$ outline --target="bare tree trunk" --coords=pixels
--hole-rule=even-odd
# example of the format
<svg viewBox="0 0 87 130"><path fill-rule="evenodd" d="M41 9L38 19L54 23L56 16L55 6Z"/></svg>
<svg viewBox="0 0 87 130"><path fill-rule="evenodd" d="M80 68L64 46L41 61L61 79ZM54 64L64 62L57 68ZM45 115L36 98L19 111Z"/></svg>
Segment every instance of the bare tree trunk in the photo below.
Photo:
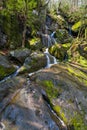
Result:
<svg viewBox="0 0 87 130"><path fill-rule="evenodd" d="M26 34L26 23L25 23L23 32L22 39L22 48L26 47L25 46Z"/></svg>
<svg viewBox="0 0 87 130"><path fill-rule="evenodd" d="M24 0L25 4L25 8L24 17L25 21L24 22L24 28L22 38L22 48L26 47L25 46L26 36L26 26L27 18L28 8L27 4L28 6L28 0Z"/></svg>

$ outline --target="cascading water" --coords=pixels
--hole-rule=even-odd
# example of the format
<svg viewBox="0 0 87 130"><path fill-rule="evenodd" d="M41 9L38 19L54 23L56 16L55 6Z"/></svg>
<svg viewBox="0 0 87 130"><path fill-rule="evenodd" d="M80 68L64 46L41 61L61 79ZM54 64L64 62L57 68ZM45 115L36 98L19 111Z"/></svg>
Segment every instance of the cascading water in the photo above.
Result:
<svg viewBox="0 0 87 130"><path fill-rule="evenodd" d="M52 32L50 36L51 38L51 42L54 44L56 44L56 40L55 40L54 36L56 32L55 30L54 32Z"/></svg>
<svg viewBox="0 0 87 130"><path fill-rule="evenodd" d="M57 64L57 61L55 57L49 54L48 48L46 48L45 52L44 52L46 56L47 60L47 63L46 68L48 68L54 64ZM52 63L50 59L50 57L52 59Z"/></svg>

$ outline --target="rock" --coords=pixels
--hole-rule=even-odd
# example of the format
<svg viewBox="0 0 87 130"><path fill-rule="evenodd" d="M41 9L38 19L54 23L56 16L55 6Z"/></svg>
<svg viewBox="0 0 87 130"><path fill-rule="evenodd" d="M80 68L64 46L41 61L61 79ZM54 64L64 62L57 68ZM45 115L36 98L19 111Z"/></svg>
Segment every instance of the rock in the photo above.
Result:
<svg viewBox="0 0 87 130"><path fill-rule="evenodd" d="M39 50L39 52L42 48L43 47L40 41L40 38L38 38L33 38L29 40L30 48L32 50ZM38 33L37 31L37 35L39 35L39 37L40 37L39 31Z"/></svg>
<svg viewBox="0 0 87 130"><path fill-rule="evenodd" d="M63 59L64 61L67 57L67 50L70 48L71 44L69 43L65 43L67 44L56 44L49 48L50 55L51 54L55 56L55 57L62 61Z"/></svg>
<svg viewBox="0 0 87 130"><path fill-rule="evenodd" d="M10 58L11 56L14 60L14 58L18 60L19 62L24 63L24 62L26 58L26 57L30 56L31 52L32 51L26 48L20 48L22 49L17 49L10 52Z"/></svg>
<svg viewBox="0 0 87 130"><path fill-rule="evenodd" d="M65 20L61 15L57 15L57 20L58 24L62 27L67 26L67 22Z"/></svg>
<svg viewBox="0 0 87 130"><path fill-rule="evenodd" d="M41 42L37 42L31 45L30 46L31 50L38 50L38 51L42 50L43 46L42 46Z"/></svg>
<svg viewBox="0 0 87 130"><path fill-rule="evenodd" d="M23 81L21 84L20 81L23 80L20 76L18 83L18 86L19 84L21 88L18 94L12 99L3 112L1 117L1 113L0 116L1 119L3 124L5 124L7 130L8 129L15 130L13 129L20 130L50 130L59 130L58 126L56 124L52 119L48 111L48 109L46 105L43 100L42 96L38 89L36 85L32 83L31 85L26 84L23 88ZM24 77L24 83L25 85L26 81ZM13 81L15 84L14 78Z"/></svg>
<svg viewBox="0 0 87 130"><path fill-rule="evenodd" d="M45 54L44 54L40 52L35 52L31 54L31 56L26 58L24 63L24 67L28 69L27 70L28 72L32 72L36 71L45 67L46 65L47 60Z"/></svg>
<svg viewBox="0 0 87 130"><path fill-rule="evenodd" d="M71 37L65 29L58 29L56 32L56 39L57 43L62 43L62 44L66 43L71 42L73 38Z"/></svg>
<svg viewBox="0 0 87 130"><path fill-rule="evenodd" d="M75 32L79 30L79 29L82 25L82 23L83 22L79 21L72 26L72 31L76 31Z"/></svg>
<svg viewBox="0 0 87 130"><path fill-rule="evenodd" d="M84 42L82 43L78 46L78 50L81 56L84 56L82 57L86 58L87 61L87 42L86 41L82 41Z"/></svg>
<svg viewBox="0 0 87 130"><path fill-rule="evenodd" d="M0 80L9 75L15 72L16 70L16 68L12 65L11 64L8 60L6 56L0 55Z"/></svg>
<svg viewBox="0 0 87 130"><path fill-rule="evenodd" d="M7 40L7 36L4 34L3 33L0 28L0 48L2 48L6 47Z"/></svg>
<svg viewBox="0 0 87 130"><path fill-rule="evenodd" d="M69 50L67 51L69 58L70 62L71 62L84 66L82 67L86 67L87 65L87 49L86 51L87 46L87 42L84 40L74 39L74 41L73 41L71 46Z"/></svg>
<svg viewBox="0 0 87 130"><path fill-rule="evenodd" d="M51 37L49 36L51 35L45 34L41 34L41 40L43 47L49 47L53 45L51 44L54 44Z"/></svg>
<svg viewBox="0 0 87 130"><path fill-rule="evenodd" d="M23 86L23 83L24 83L25 79L21 77L12 77L7 79L7 80L4 80L3 82L0 82L0 110L4 104L2 102L5 97L8 96L11 93L15 92L16 90ZM2 104L3 104L3 105ZM2 106L1 106L2 105Z"/></svg>
<svg viewBox="0 0 87 130"><path fill-rule="evenodd" d="M60 64L52 66L51 68L44 70L43 71L31 76L31 80L35 80L33 81L38 85L36 86L41 86L41 90L43 87L43 90L47 93L44 95L47 95L51 103L51 107L52 105L55 112L56 112L67 125L68 129L75 128L73 129L77 129L76 130L80 128L86 130L87 128L87 122L84 120L86 119L85 115L87 115L87 90L87 81L86 83L87 77L87 73L85 73L77 66L71 65L73 64L68 64L60 63Z"/></svg>

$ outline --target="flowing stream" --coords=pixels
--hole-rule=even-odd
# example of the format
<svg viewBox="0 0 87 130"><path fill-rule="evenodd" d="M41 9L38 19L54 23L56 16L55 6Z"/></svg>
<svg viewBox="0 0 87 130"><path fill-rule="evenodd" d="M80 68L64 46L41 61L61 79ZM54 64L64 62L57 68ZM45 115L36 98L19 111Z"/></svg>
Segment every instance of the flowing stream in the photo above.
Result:
<svg viewBox="0 0 87 130"><path fill-rule="evenodd" d="M46 56L47 60L47 63L46 68L47 68L51 67L53 64L57 64L57 61L55 57L49 54L51 53L48 52L48 48L46 48L45 52L44 52ZM51 61L52 59L52 63ZM51 60L50 61L50 59L51 59Z"/></svg>
<svg viewBox="0 0 87 130"><path fill-rule="evenodd" d="M59 124L61 126L60 130L67 130L66 125L64 123L56 114L52 109L49 103L50 102L48 102L45 100L47 104L48 107L53 119L54 119L58 126ZM55 57L51 55L50 54L48 50L48 49L47 47L44 53L46 56L47 60L47 64L45 68L50 68L52 65L57 64L57 61ZM0 83L5 81L11 78L12 77L14 77L18 75L20 70L20 68L21 67L17 66L17 71L7 77L5 77L2 81L1 79ZM43 69L41 69L35 72L27 74L29 75L29 77L33 75L34 74L41 72ZM51 35L51 37L54 41L54 36L55 32L54 31ZM28 79L28 83L30 84L31 83L30 79ZM50 42L51 43L48 39L48 47ZM56 41L55 42L56 44ZM43 95L43 94L42 93L42 95ZM56 118L56 119L55 120L55 118ZM59 122L59 123L58 124L58 122Z"/></svg>

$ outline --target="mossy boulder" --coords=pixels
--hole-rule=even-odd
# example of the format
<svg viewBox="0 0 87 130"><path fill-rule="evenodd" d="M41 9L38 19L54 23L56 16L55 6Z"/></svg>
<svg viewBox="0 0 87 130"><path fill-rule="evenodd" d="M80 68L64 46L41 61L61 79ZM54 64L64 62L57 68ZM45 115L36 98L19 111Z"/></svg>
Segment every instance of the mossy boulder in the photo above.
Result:
<svg viewBox="0 0 87 130"><path fill-rule="evenodd" d="M24 62L26 58L27 57L31 54L31 50L27 48L20 48L12 51L10 51L10 55L9 53L10 57L14 58L12 59L15 60L13 59L20 61L18 62L24 63Z"/></svg>
<svg viewBox="0 0 87 130"><path fill-rule="evenodd" d="M87 42L85 41L83 41L79 46L79 51L80 55L87 59Z"/></svg>
<svg viewBox="0 0 87 130"><path fill-rule="evenodd" d="M78 63L78 64L83 66L87 66L87 48L86 50L87 46L87 42L85 40L81 39L80 40L78 39L74 39L74 40L70 48L67 52L69 57L69 59L71 62Z"/></svg>
<svg viewBox="0 0 87 130"><path fill-rule="evenodd" d="M45 54L44 54L40 52L35 52L31 54L31 56L26 58L24 63L22 67L19 69L19 73L29 72L33 72L43 68L46 67L47 61Z"/></svg>
<svg viewBox="0 0 87 130"><path fill-rule="evenodd" d="M32 76L31 75L31 80L34 80L35 83L43 89L46 93L47 98L45 98L52 108L57 114L64 122L67 126L68 129L73 130L86 130L87 128L87 107L86 103L87 97L87 90L86 92L87 86L87 74L78 67L80 66L76 66L73 64L69 64L62 63L55 65L50 68L47 70L42 71ZM87 67L86 70L87 72Z"/></svg>
<svg viewBox="0 0 87 130"><path fill-rule="evenodd" d="M61 15L57 15L57 21L60 26L63 27L67 26L67 22L65 20Z"/></svg>
<svg viewBox="0 0 87 130"><path fill-rule="evenodd" d="M0 55L0 80L1 80L5 77L11 74L16 71L16 68L12 66L6 57L2 55Z"/></svg>
<svg viewBox="0 0 87 130"><path fill-rule="evenodd" d="M78 32L78 36L81 37L87 38L86 37L86 33L87 23L87 19L85 17L84 20L80 20L73 25L71 29L73 30L71 31Z"/></svg>
<svg viewBox="0 0 87 130"><path fill-rule="evenodd" d="M30 40L29 41L30 45L30 49L33 50L41 50L43 46L42 45L40 41L40 38L34 38Z"/></svg>
<svg viewBox="0 0 87 130"><path fill-rule="evenodd" d="M65 29L58 29L56 32L56 40L58 43L62 43L71 42L73 38L71 37Z"/></svg>
<svg viewBox="0 0 87 130"><path fill-rule="evenodd" d="M56 44L49 48L50 55L51 54L55 56L55 57L62 61L63 60L64 60L67 54L67 50L70 48L71 44L69 43L65 43L67 44Z"/></svg>

